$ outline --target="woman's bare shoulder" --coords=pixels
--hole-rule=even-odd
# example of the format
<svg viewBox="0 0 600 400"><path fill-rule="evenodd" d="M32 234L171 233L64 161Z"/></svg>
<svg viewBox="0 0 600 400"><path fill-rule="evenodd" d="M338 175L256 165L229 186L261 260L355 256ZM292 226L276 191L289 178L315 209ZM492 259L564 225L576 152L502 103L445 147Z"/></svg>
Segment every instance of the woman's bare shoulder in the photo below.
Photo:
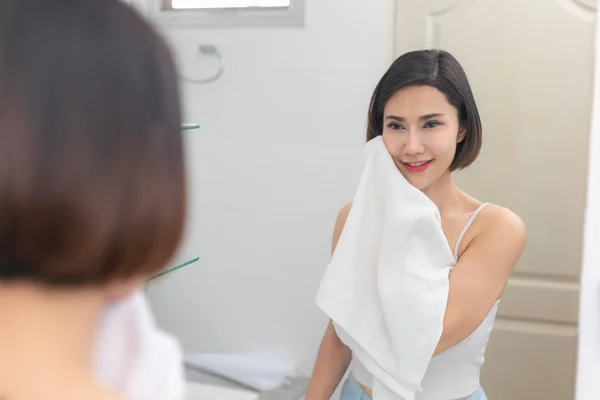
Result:
<svg viewBox="0 0 600 400"><path fill-rule="evenodd" d="M518 246L524 245L526 238L526 226L522 219L515 213L508 208L493 204L489 204L481 211L479 216L475 220L473 224L475 229L473 229L475 237L491 235L492 234L496 237L504 238Z"/></svg>
<svg viewBox="0 0 600 400"><path fill-rule="evenodd" d="M488 204L481 212L481 220L483 220L486 226L491 225L505 225L510 226L514 229L524 229L525 225L521 218L515 213L509 209L505 207L499 205L493 204Z"/></svg>
<svg viewBox="0 0 600 400"><path fill-rule="evenodd" d="M352 203L348 203L342 207L338 213L336 221L336 226L341 225L341 227L343 227L347 219L351 209L352 205Z"/></svg>
<svg viewBox="0 0 600 400"><path fill-rule="evenodd" d="M349 203L342 207L338 213L335 224L332 241L332 252L334 251L342 232L349 214L352 204L353 203Z"/></svg>

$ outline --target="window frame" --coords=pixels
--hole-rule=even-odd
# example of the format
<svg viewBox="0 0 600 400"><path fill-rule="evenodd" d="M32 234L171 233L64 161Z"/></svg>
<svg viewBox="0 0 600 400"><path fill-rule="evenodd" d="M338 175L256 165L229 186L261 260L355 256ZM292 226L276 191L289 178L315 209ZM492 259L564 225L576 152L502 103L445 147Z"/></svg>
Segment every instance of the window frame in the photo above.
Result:
<svg viewBox="0 0 600 400"><path fill-rule="evenodd" d="M206 9L172 9L172 0L150 0L149 17L161 25L168 27L199 28L259 28L282 27L304 27L304 20L305 0L290 0L290 7L260 7L238 8Z"/></svg>

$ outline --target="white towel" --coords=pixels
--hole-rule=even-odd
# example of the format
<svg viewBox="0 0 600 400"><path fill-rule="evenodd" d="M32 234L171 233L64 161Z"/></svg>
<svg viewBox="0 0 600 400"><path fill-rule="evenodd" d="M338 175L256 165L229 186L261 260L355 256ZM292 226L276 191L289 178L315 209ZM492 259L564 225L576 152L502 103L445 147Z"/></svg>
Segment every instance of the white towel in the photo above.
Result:
<svg viewBox="0 0 600 400"><path fill-rule="evenodd" d="M441 227L441 219L437 207L427 196L413 186L402 176L386 148L380 136L369 142L366 147L366 163L347 221L317 294L317 304L333 322L339 337L374 376L373 387L373 400L413 400L417 391L421 391L421 382L441 336L449 289L449 273L454 264L454 259Z"/></svg>
<svg viewBox="0 0 600 400"><path fill-rule="evenodd" d="M94 356L94 369L96 377L103 386L117 393L127 400L183 400L185 396L185 383L182 352L178 341L173 337L161 331L156 327L147 299L141 291L137 291L130 297L107 308L99 330Z"/></svg>

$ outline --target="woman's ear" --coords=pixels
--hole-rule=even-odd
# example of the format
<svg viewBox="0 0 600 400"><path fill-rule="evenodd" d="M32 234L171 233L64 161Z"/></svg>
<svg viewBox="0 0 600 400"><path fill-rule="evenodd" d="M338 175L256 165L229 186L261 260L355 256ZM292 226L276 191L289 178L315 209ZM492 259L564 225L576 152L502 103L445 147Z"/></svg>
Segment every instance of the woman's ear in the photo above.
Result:
<svg viewBox="0 0 600 400"><path fill-rule="evenodd" d="M457 143L460 143L465 139L467 131L465 127L461 126L459 129L458 135L457 138Z"/></svg>

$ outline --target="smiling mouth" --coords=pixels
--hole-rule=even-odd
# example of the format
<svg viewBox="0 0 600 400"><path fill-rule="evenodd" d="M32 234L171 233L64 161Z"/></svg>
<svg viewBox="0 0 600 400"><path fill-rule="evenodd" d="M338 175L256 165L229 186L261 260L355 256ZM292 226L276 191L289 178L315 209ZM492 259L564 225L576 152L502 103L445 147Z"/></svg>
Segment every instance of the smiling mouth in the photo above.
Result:
<svg viewBox="0 0 600 400"><path fill-rule="evenodd" d="M426 171L425 170L432 164L433 160L427 160L429 161L413 162L408 163L402 162L402 163L409 172L413 172L413 173Z"/></svg>

